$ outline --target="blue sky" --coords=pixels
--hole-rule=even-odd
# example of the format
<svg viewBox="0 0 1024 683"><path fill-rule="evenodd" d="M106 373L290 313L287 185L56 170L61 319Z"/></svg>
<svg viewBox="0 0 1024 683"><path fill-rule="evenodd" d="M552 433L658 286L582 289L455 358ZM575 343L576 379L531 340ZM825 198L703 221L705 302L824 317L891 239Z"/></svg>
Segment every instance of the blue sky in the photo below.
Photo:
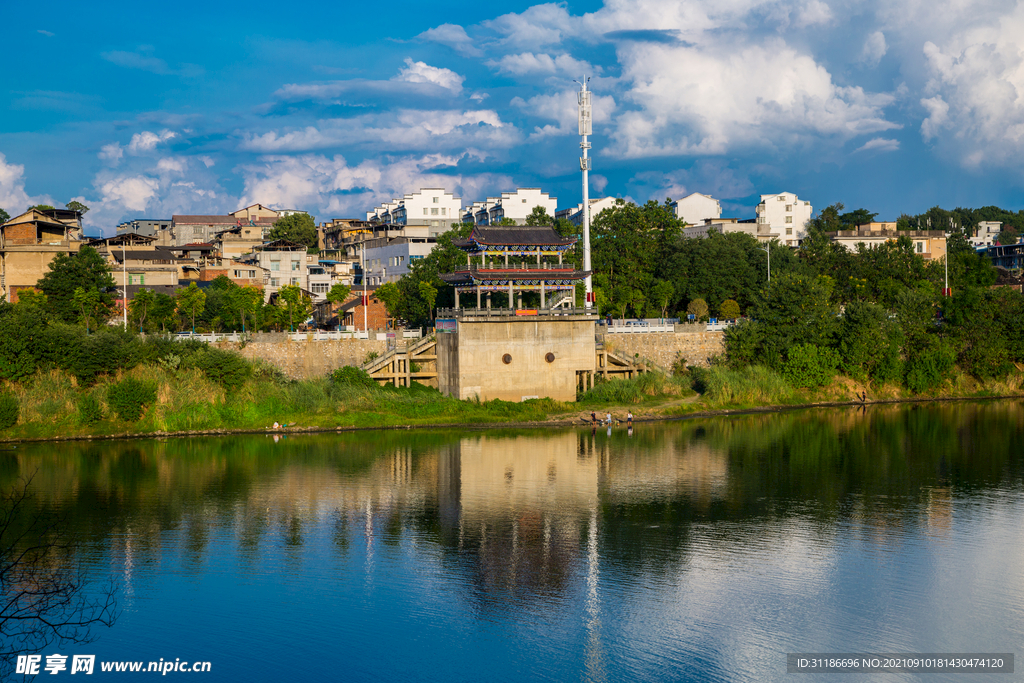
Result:
<svg viewBox="0 0 1024 683"><path fill-rule="evenodd" d="M573 79L589 72L595 94L592 196L611 195L643 201L703 191L722 200L726 215L750 217L758 194L793 191L819 209L833 202L870 209L886 219L932 207L997 205L1020 210L1024 155L1024 4L1012 2L683 0L610 0L553 4L413 3L224 3L132 4L9 3L5 8L7 66L0 75L6 103L0 114L0 205L13 215L34 202L64 203L75 197L91 206L88 231L110 233L121 219L230 211L250 203L309 210L319 219L360 216L378 202L424 186L445 186L468 202L520 186L541 186L567 207L580 202Z"/></svg>

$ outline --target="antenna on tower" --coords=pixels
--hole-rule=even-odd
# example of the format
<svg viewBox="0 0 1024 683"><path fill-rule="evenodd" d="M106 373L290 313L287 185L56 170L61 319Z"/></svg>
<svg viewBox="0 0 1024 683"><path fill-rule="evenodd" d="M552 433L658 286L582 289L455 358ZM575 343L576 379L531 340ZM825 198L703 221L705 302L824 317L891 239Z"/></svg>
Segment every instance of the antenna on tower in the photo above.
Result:
<svg viewBox="0 0 1024 683"><path fill-rule="evenodd" d="M592 134L592 119L591 92L587 88L590 77L585 75L580 82L573 80L581 86L578 95L578 130L582 140L580 144L582 155L580 159L580 167L582 174L583 219L584 255L583 269L587 272L585 283L586 298L585 303L585 309L591 309L594 304L593 285L591 271L590 227L589 180L588 174L591 169L591 160L588 156L588 150L592 147L587 138Z"/></svg>

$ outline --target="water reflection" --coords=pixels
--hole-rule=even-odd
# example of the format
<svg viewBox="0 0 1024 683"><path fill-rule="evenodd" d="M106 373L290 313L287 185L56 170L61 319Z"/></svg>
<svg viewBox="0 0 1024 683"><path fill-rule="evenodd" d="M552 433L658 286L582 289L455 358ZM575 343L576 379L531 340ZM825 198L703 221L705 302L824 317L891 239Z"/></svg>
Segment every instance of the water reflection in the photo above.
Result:
<svg viewBox="0 0 1024 683"><path fill-rule="evenodd" d="M326 588L324 572L343 585L356 581L363 601L412 577L448 601L429 612L430 617L478 624L513 618L536 639L545 627L568 619L564 657L573 677L592 681L649 676L660 667L700 660L707 677L763 679L764 652L807 643L808 623L827 632L840 622L865 637L867 626L849 618L853 596L844 597L835 577L849 570L841 559L846 548L865 548L870 557L901 558L927 542L954 545L959 521L982 513L976 503L985 496L1009 495L1006 505L1017 506L1021 482L1024 411L1020 402L812 411L736 417L601 430L384 433L122 442L25 446L2 454L0 484L31 474L39 505L62 512L87 542L87 560L98 572L117 576L128 604L160 594L166 574L285 577L314 596ZM830 609L804 624L789 611L764 605L801 592L816 592ZM722 606L736 591L773 626L731 624L752 617ZM888 632L898 641L910 627L894 617ZM728 639L740 638L746 647L724 656ZM750 599L770 584L774 598ZM407 585L396 600L414 600ZM1022 621L1007 625L1019 634Z"/></svg>

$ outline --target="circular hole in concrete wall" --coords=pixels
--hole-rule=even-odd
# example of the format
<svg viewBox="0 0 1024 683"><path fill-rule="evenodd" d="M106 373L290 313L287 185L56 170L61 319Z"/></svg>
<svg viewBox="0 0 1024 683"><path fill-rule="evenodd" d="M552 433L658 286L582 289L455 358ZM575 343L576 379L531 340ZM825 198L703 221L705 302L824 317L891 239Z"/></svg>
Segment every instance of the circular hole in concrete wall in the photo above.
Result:
<svg viewBox="0 0 1024 683"><path fill-rule="evenodd" d="M512 355L505 353L502 357L502 362L507 365L511 363L512 359Z"/></svg>
<svg viewBox="0 0 1024 683"><path fill-rule="evenodd" d="M546 362L551 363L555 360L555 356L553 352L548 352L545 356L545 358Z"/></svg>

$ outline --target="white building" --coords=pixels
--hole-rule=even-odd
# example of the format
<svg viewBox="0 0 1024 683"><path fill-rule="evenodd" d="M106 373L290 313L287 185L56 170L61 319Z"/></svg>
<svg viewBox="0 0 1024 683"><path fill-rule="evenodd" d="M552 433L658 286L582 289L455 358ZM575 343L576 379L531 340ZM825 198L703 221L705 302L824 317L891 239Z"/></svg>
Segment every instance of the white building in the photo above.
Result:
<svg viewBox="0 0 1024 683"><path fill-rule="evenodd" d="M712 232L727 234L740 232L758 238L757 223L750 219L744 221L734 218L722 218L714 219L708 218L699 224L688 226L682 229L683 236L689 238L706 238Z"/></svg>
<svg viewBox="0 0 1024 683"><path fill-rule="evenodd" d="M462 209L461 198L455 196L443 188L423 188L416 192L406 194L382 205L367 213L367 221L374 223L386 223L409 226L427 226L429 235L434 236L450 229L452 225L462 220Z"/></svg>
<svg viewBox="0 0 1024 683"><path fill-rule="evenodd" d="M264 291L265 302L284 285L296 285L309 292L309 274L310 266L319 266L318 257L314 254L308 254L306 246L284 240L279 240L263 244L246 260L269 272Z"/></svg>
<svg viewBox="0 0 1024 683"><path fill-rule="evenodd" d="M793 193L786 192L778 194L761 195L761 202L756 208L758 232L759 239L776 239L788 246L798 246L807 235L807 224L811 219L813 211L810 201L802 201Z"/></svg>
<svg viewBox="0 0 1024 683"><path fill-rule="evenodd" d="M610 209L615 206L617 198L613 197L600 198L590 199L590 223L593 224L594 220L606 209ZM568 209L560 210L555 213L555 218L558 219L564 218L574 225L579 226L583 224L583 204L581 203L576 206Z"/></svg>
<svg viewBox="0 0 1024 683"><path fill-rule="evenodd" d="M521 188L513 192L504 192L498 197L489 197L484 201L474 202L463 215L463 222L471 222L477 225L496 225L504 219L509 219L519 225L524 225L527 218L537 206L542 206L550 217L554 218L557 211L557 198L552 197L538 188Z"/></svg>
<svg viewBox="0 0 1024 683"><path fill-rule="evenodd" d="M682 221L691 226L702 225L707 219L719 219L722 214L721 205L719 201L710 196L699 193L694 193L672 203L677 217Z"/></svg>
<svg viewBox="0 0 1024 683"><path fill-rule="evenodd" d="M970 242L973 247L978 248L987 247L996 244L998 236L1002 229L1002 223L998 221L983 221L978 223L977 230L975 236L970 238Z"/></svg>
<svg viewBox="0 0 1024 683"><path fill-rule="evenodd" d="M411 237L403 236L391 238L386 237L365 241L365 276L368 285L373 286L396 281L409 272L413 261L424 258L436 247L436 237Z"/></svg>

